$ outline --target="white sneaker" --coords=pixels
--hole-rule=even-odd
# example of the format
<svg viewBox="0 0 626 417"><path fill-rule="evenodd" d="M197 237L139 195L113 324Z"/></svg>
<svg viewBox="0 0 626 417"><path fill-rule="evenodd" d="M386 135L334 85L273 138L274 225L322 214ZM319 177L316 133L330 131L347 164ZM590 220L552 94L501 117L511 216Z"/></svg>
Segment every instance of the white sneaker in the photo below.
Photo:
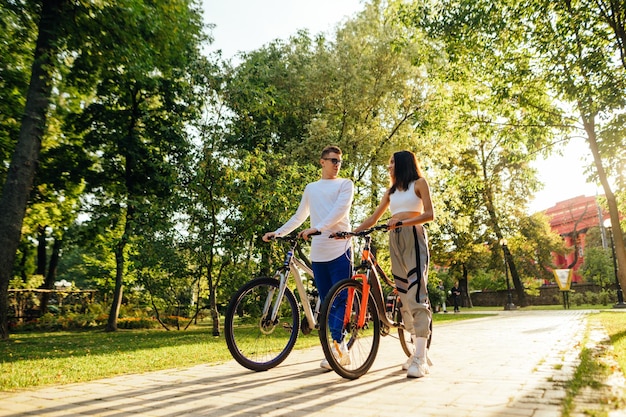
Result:
<svg viewBox="0 0 626 417"><path fill-rule="evenodd" d="M426 376L429 372L428 365L424 358L413 357L410 365L407 371L407 378L420 378Z"/></svg>
<svg viewBox="0 0 626 417"><path fill-rule="evenodd" d="M412 363L413 357L414 356L410 356L402 366L402 370L407 371Z"/></svg>
<svg viewBox="0 0 626 417"><path fill-rule="evenodd" d="M410 356L402 366L402 370L407 371L411 364L413 359L413 356ZM426 356L426 361L428 366L427 371L428 374L429 372L429 367L432 366L434 365L428 355L427 353Z"/></svg>
<svg viewBox="0 0 626 417"><path fill-rule="evenodd" d="M351 362L348 349L345 341L338 343L337 341L333 341L333 345L331 346L331 350L337 362L338 363L343 366L350 365ZM332 369L327 359L325 357L320 363L320 367L326 369Z"/></svg>

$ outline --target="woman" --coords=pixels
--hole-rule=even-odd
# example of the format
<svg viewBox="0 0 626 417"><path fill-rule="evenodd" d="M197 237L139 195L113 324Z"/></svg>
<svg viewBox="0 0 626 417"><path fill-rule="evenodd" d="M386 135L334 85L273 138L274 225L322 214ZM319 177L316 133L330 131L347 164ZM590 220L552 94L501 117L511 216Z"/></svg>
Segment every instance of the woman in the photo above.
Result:
<svg viewBox="0 0 626 417"><path fill-rule="evenodd" d="M415 155L409 151L400 151L393 154L389 162L390 187L386 192L373 214L353 231L357 232L369 228L375 225L389 207L392 216L387 223L390 231L389 237L392 271L403 306L402 311L405 324L412 335L415 346L415 353L403 367L407 372L408 378L419 378L428 374L427 342L430 335L430 326L432 318L427 289L429 254L426 231L422 224L434 220L434 213L428 184L421 171Z"/></svg>

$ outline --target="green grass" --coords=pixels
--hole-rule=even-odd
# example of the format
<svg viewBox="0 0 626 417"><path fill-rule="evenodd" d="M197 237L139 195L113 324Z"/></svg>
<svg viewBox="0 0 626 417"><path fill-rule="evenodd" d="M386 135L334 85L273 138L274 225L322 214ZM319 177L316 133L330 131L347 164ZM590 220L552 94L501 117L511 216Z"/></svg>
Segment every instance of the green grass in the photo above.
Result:
<svg viewBox="0 0 626 417"><path fill-rule="evenodd" d="M568 417L575 412L597 417L607 416L610 410L624 407L624 398L615 396L604 383L608 375L613 371L623 371L626 367L626 312L606 309L598 314L590 316L590 320L600 324L607 331L613 351L609 352L585 347L588 336L587 332L583 341L583 347L580 354L580 363L572 379L566 384L566 396L563 402L562 417ZM575 398L586 388L591 388L601 399L599 403L603 405L598 410L575 410ZM611 354L618 363L619 370L612 369L601 356Z"/></svg>
<svg viewBox="0 0 626 417"><path fill-rule="evenodd" d="M626 370L626 312L619 312L614 310L601 312L598 317L608 334L613 348L613 352L622 371Z"/></svg>
<svg viewBox="0 0 626 417"><path fill-rule="evenodd" d="M489 310L485 310L477 311L478 310L469 312L465 311L464 310L463 314L446 313L439 313L433 314L433 323L441 323L471 319L481 318L486 317L491 317L495 314L491 313L483 313Z"/></svg>
<svg viewBox="0 0 626 417"><path fill-rule="evenodd" d="M28 333L13 334L8 342L0 342L0 390L10 390L57 384L80 382L127 373L137 373L162 369L194 365L200 363L219 362L231 359L222 339L210 336L210 330L203 327L191 330L181 331L148 330L121 330L111 333L99 331L78 332Z"/></svg>

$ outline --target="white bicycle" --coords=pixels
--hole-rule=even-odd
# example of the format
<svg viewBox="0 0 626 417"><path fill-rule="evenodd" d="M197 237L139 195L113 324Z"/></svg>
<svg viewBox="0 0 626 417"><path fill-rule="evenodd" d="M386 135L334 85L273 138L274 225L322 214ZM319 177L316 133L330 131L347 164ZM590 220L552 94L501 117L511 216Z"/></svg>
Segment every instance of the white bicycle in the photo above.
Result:
<svg viewBox="0 0 626 417"><path fill-rule="evenodd" d="M316 290L313 294L306 291L301 272L307 274L310 278L309 282L313 282L313 274L307 262L297 255L299 239L295 234L275 239L283 239L290 243L283 264L275 273L273 277L262 277L251 280L238 290L231 299L226 312L225 321L225 335L228 348L234 359L243 366L254 371L264 371L275 367L284 361L293 349L300 330L305 334L309 334L313 328L318 328L317 318L321 302ZM293 276L300 303L288 285L290 276ZM304 317L300 319L300 307L304 312Z"/></svg>

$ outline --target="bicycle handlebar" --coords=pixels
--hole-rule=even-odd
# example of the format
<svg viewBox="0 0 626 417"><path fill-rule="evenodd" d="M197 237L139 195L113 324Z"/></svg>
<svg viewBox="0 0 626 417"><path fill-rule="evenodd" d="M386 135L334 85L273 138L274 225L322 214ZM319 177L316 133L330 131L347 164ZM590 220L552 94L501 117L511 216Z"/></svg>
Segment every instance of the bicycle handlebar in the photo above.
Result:
<svg viewBox="0 0 626 417"><path fill-rule="evenodd" d="M294 241L293 240L301 239L304 240L299 234L299 232L292 232L292 233L285 235L281 236L277 236L275 235L270 237L270 240L278 240L278 239ZM317 231L308 235L309 236L314 236L321 235L321 231Z"/></svg>
<svg viewBox="0 0 626 417"><path fill-rule="evenodd" d="M330 235L329 238L344 238L350 236L355 236L360 237L368 235L376 231L382 230L387 231L389 230L389 226L386 224L381 224L372 227L368 229L363 230L359 232L346 231L338 232ZM397 227L403 226L401 221L397 223L394 225Z"/></svg>

